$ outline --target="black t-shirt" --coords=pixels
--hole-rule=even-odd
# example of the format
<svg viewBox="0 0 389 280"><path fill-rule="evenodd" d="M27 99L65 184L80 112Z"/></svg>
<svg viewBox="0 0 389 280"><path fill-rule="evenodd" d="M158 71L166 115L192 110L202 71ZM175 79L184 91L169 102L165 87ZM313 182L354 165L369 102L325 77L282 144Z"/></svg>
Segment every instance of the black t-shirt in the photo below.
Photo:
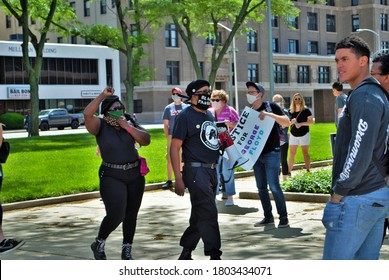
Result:
<svg viewBox="0 0 389 280"><path fill-rule="evenodd" d="M138 160L138 153L135 147L135 141L133 137L123 129L118 130L113 127L107 123L104 119L100 119L101 121L100 129L96 137L97 144L98 144L103 161L110 163L119 164L123 164L133 162Z"/></svg>
<svg viewBox="0 0 389 280"><path fill-rule="evenodd" d="M278 128L279 124L275 121L274 124L268 138L266 143L261 154L265 154L271 152L280 150L280 140ZM266 103L268 103L273 113L277 115L285 115L280 107L276 104L272 102L263 102L263 103L260 108L257 109L257 111L261 111L265 110L265 111L269 112L269 110L266 110Z"/></svg>
<svg viewBox="0 0 389 280"><path fill-rule="evenodd" d="M172 137L183 141L182 151L183 162L192 162L215 163L217 162L220 155L219 152L219 142L217 130L214 117L208 110L204 113L196 111L193 107L188 107L188 108L179 113L176 118L173 130Z"/></svg>
<svg viewBox="0 0 389 280"><path fill-rule="evenodd" d="M297 116L297 122L300 123L307 122L308 118L308 117L312 115L311 111L307 108L304 108L302 112L301 110L301 114L300 111L292 113L289 110L290 119L296 118ZM309 126L301 126L300 128L296 128L295 124L294 126L293 124L290 131L292 135L296 137L300 137L306 135L309 131Z"/></svg>

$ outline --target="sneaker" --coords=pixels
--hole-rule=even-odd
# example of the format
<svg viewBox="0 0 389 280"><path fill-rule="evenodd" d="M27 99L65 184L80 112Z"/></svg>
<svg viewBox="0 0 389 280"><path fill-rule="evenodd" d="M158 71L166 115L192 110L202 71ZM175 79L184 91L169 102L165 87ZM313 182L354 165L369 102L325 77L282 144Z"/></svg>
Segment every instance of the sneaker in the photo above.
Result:
<svg viewBox="0 0 389 280"><path fill-rule="evenodd" d="M168 180L167 182L162 185L162 189L165 190L171 189L173 186L173 184L171 180Z"/></svg>
<svg viewBox="0 0 389 280"><path fill-rule="evenodd" d="M271 218L265 218L262 220L254 224L254 227L259 227L268 225L273 224L274 224L274 219L273 217Z"/></svg>
<svg viewBox="0 0 389 280"><path fill-rule="evenodd" d="M231 199L227 199L225 203L225 206L230 207L228 206L233 206L234 205L234 201Z"/></svg>
<svg viewBox="0 0 389 280"><path fill-rule="evenodd" d="M97 260L106 260L105 249L105 241L100 239L95 238L97 239L91 244L91 250L93 251L94 257Z"/></svg>
<svg viewBox="0 0 389 280"><path fill-rule="evenodd" d="M286 219L280 219L280 221L278 225L278 228L284 228L289 227L289 225L288 218L284 218Z"/></svg>
<svg viewBox="0 0 389 280"><path fill-rule="evenodd" d="M122 250L121 259L124 260L133 260L133 258L131 252L132 248L132 244L126 243L127 244L122 244Z"/></svg>
<svg viewBox="0 0 389 280"><path fill-rule="evenodd" d="M10 252L20 247L25 244L25 241L23 240L8 239L4 239L3 242L0 243L0 253L5 254Z"/></svg>

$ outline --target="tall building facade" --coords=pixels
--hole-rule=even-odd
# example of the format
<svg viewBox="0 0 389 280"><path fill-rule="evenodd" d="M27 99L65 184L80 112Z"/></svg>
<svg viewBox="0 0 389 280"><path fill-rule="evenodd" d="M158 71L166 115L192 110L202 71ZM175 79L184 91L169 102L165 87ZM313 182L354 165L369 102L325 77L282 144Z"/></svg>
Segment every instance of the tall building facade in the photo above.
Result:
<svg viewBox="0 0 389 280"><path fill-rule="evenodd" d="M287 23L276 17L272 17L270 29L266 21L259 23L250 23L251 31L244 35L236 35L236 73L232 73L234 68L232 53L226 54L217 74L215 88L223 88L230 94L231 105L234 105L234 75L236 75L240 111L247 104L245 82L249 80L263 84L266 91L265 98L270 99L269 62L270 54L273 61L274 93L283 95L288 105L293 93L300 92L305 96L307 106L311 108L317 121L333 121L334 115L333 109L334 99L331 92L331 84L337 80L336 66L334 60L335 44L343 38L356 33L370 43L372 53L389 50L388 16L389 12L388 0L328 0L326 4L308 4L306 0L292 1L301 11L298 17L287 19ZM138 114L140 122L161 123L162 112L165 106L170 102L171 88L178 87L185 89L186 85L196 77L189 54L173 23L167 19L165 26L156 34L153 42L145 46L146 56L142 62L146 67L155 69L155 74L152 79L136 87L134 99L142 101L142 113ZM118 26L114 11L114 1L108 0L95 1L85 0L68 1L75 10L79 19L86 23L97 23ZM195 49L205 79L210 72L210 59L214 41L198 37L195 42ZM21 29L13 18L0 11L0 40L20 40ZM79 37L64 38L55 34L50 34L48 41L54 43L89 44ZM226 40L229 31L220 26L221 44ZM120 75L123 82L125 74L125 60L121 57ZM269 29L272 33L272 48L269 49L268 35ZM130 5L132 1L123 1ZM126 90L122 84L121 91Z"/></svg>

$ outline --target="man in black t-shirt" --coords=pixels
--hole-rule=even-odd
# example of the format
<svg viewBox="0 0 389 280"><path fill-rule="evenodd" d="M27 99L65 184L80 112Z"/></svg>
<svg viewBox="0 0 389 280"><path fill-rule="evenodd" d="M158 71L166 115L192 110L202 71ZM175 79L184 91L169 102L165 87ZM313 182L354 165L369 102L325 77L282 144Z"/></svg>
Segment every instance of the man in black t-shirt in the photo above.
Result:
<svg viewBox="0 0 389 280"><path fill-rule="evenodd" d="M187 260L191 259L191 253L196 247L201 238L204 243L204 253L212 260L219 260L222 253L217 210L215 203L215 197L217 182L216 164L219 157L219 140L214 118L212 114L207 110L210 104L210 99L211 93L209 89L210 83L205 80L197 80L190 83L185 90L191 106L181 112L177 117L173 129L170 153L173 169L175 176L175 193L180 196L183 196L185 192L185 186L189 190L192 207L189 227L185 231L180 240L180 244L183 248L179 260ZM182 160L184 164L182 175L180 171L180 157L179 152L182 147Z"/></svg>

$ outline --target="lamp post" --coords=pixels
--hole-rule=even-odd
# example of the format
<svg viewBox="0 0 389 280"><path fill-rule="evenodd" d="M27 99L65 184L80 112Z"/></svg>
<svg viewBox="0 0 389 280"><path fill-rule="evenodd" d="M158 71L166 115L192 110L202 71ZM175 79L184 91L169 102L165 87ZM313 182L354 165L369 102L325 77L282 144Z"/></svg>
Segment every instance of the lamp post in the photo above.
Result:
<svg viewBox="0 0 389 280"><path fill-rule="evenodd" d="M373 33L377 38L376 45L376 50L373 54L373 57L376 53L377 55L381 50L380 44L381 42L380 38L380 34L377 32L373 30L369 29L357 29L356 32L362 32L364 31Z"/></svg>
<svg viewBox="0 0 389 280"><path fill-rule="evenodd" d="M235 39L235 35L232 40L233 61L234 65L234 80L235 88L234 86L235 92L235 108L239 115L239 109L238 94L237 75L236 55L236 50ZM218 22L217 24L221 27L225 29L230 32L232 31L231 29L222 24Z"/></svg>
<svg viewBox="0 0 389 280"><path fill-rule="evenodd" d="M269 66L269 75L270 95L270 101L274 100L273 99L274 93L274 76L273 61L272 42L272 32L271 13L271 1L267 0L267 6L268 12L267 10L268 22L268 46Z"/></svg>

